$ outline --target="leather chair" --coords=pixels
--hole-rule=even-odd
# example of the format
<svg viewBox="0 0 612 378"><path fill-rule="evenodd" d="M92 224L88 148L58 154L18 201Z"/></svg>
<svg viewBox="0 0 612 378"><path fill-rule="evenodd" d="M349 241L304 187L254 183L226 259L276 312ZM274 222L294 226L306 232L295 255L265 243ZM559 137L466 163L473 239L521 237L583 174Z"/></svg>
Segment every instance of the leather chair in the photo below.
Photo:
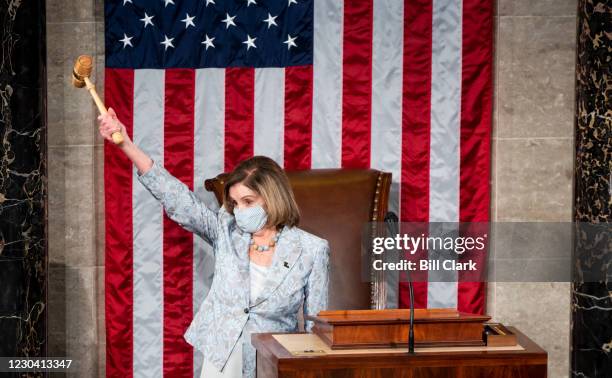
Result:
<svg viewBox="0 0 612 378"><path fill-rule="evenodd" d="M309 170L286 171L302 216L298 227L330 241L330 266L329 309L366 309L378 307L371 283L363 280L361 274L361 242L362 234L368 222L377 221L382 222L387 211L391 179L391 173L370 169L313 169ZM222 203L223 188L227 173L222 173L216 177L205 181L206 189L214 193L218 202Z"/></svg>

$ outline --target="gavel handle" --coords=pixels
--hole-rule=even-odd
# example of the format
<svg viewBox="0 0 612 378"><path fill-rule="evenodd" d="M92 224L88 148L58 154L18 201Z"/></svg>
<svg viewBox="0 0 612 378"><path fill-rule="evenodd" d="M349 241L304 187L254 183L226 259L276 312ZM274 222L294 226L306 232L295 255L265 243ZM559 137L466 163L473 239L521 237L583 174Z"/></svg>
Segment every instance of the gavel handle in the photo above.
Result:
<svg viewBox="0 0 612 378"><path fill-rule="evenodd" d="M88 77L85 77L84 80L86 84L86 87L91 95L101 114L107 114L108 112L104 104L97 93L95 86L89 79ZM121 132L114 132L111 137L112 137L114 143L118 145L123 142L123 138Z"/></svg>

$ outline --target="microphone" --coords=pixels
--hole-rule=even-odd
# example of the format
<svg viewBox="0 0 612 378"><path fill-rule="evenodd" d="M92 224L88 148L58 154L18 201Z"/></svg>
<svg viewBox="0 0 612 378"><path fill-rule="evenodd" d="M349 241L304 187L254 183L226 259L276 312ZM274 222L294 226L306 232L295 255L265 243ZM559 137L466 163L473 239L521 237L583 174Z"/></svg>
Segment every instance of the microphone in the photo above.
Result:
<svg viewBox="0 0 612 378"><path fill-rule="evenodd" d="M409 289L409 323L408 346L408 354L415 354L414 347L414 304L414 299L413 286L411 278L410 271L408 270L406 271L407 276ZM391 211L386 213L384 220L390 233L393 235L399 234L398 217L394 212Z"/></svg>

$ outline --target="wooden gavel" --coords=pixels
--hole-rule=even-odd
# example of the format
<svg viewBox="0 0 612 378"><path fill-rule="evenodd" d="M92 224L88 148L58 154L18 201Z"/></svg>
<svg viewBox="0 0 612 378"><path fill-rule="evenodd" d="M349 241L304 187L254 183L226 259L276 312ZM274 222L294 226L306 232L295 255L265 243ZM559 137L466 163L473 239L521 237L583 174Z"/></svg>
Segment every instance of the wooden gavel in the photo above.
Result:
<svg viewBox="0 0 612 378"><path fill-rule="evenodd" d="M97 93L94 84L89 80L93 67L93 60L91 56L87 55L82 55L77 58L72 73L72 83L75 87L80 88L86 87L91 95L101 114L107 114L108 112L104 104ZM123 135L119 132L114 132L112 135L112 139L115 144L121 144L123 141Z"/></svg>

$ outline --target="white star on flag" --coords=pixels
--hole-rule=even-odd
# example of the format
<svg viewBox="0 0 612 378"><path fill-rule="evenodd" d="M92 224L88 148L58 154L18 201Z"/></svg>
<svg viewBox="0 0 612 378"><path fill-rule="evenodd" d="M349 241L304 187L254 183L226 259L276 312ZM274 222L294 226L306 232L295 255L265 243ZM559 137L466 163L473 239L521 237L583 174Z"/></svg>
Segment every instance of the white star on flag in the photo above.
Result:
<svg viewBox="0 0 612 378"><path fill-rule="evenodd" d="M247 40L242 42L242 43L247 45L247 52L250 48L251 47L256 48L256 46L254 42L257 38L251 38L250 35L247 34Z"/></svg>
<svg viewBox="0 0 612 378"><path fill-rule="evenodd" d="M215 37L211 38L206 34L205 36L205 40L200 43L203 44L206 46L206 50L208 50L209 47L215 48L214 44L213 43L213 39L214 41Z"/></svg>
<svg viewBox="0 0 612 378"><path fill-rule="evenodd" d="M128 2L133 4L132 0L123 0L123 5L125 6Z"/></svg>
<svg viewBox="0 0 612 378"><path fill-rule="evenodd" d="M206 8L209 4L213 4L214 6L215 2L214 0L206 0Z"/></svg>
<svg viewBox="0 0 612 378"><path fill-rule="evenodd" d="M287 44L288 48L289 51L291 47L297 47L297 45L295 42L295 41L297 38L297 36L292 38L288 33L288 37L287 40L283 42L283 43Z"/></svg>
<svg viewBox="0 0 612 378"><path fill-rule="evenodd" d="M128 45L132 47L133 47L131 40L133 37L128 37L124 32L124 38L120 40L124 44L123 47L124 48L128 46Z"/></svg>
<svg viewBox="0 0 612 378"><path fill-rule="evenodd" d="M188 13L186 13L186 18L182 20L181 21L185 23L185 29L186 29L190 26L196 27L193 21L195 18L195 16L190 17Z"/></svg>
<svg viewBox="0 0 612 378"><path fill-rule="evenodd" d="M154 26L153 21L152 23L152 18L154 18L154 15L150 16L145 12L144 14L144 18L140 19L140 20L144 22L144 28L148 27L147 26L147 25L151 25Z"/></svg>
<svg viewBox="0 0 612 378"><path fill-rule="evenodd" d="M293 4L298 4L297 1L298 0L288 0L288 7L289 7Z"/></svg>
<svg viewBox="0 0 612 378"><path fill-rule="evenodd" d="M226 18L220 22L226 23L226 29L227 29L231 26L236 26L236 25L233 20L237 17L235 16L230 17L229 13L226 13Z"/></svg>
<svg viewBox="0 0 612 378"><path fill-rule="evenodd" d="M173 46L172 42L174 38L168 38L168 36L164 34L165 40L160 43L161 44L165 46L165 52L169 46L170 47L174 48L174 44Z"/></svg>
<svg viewBox="0 0 612 378"><path fill-rule="evenodd" d="M251 5L251 4L256 5L256 1L254 0L247 0L247 7Z"/></svg>
<svg viewBox="0 0 612 378"><path fill-rule="evenodd" d="M278 26L275 20L278 16L271 16L270 12L269 14L268 12L268 18L262 21L268 24L268 30L272 25L277 26Z"/></svg>
<svg viewBox="0 0 612 378"><path fill-rule="evenodd" d="M164 0L165 6L166 8L168 4L172 4L173 5L175 4L173 0Z"/></svg>

